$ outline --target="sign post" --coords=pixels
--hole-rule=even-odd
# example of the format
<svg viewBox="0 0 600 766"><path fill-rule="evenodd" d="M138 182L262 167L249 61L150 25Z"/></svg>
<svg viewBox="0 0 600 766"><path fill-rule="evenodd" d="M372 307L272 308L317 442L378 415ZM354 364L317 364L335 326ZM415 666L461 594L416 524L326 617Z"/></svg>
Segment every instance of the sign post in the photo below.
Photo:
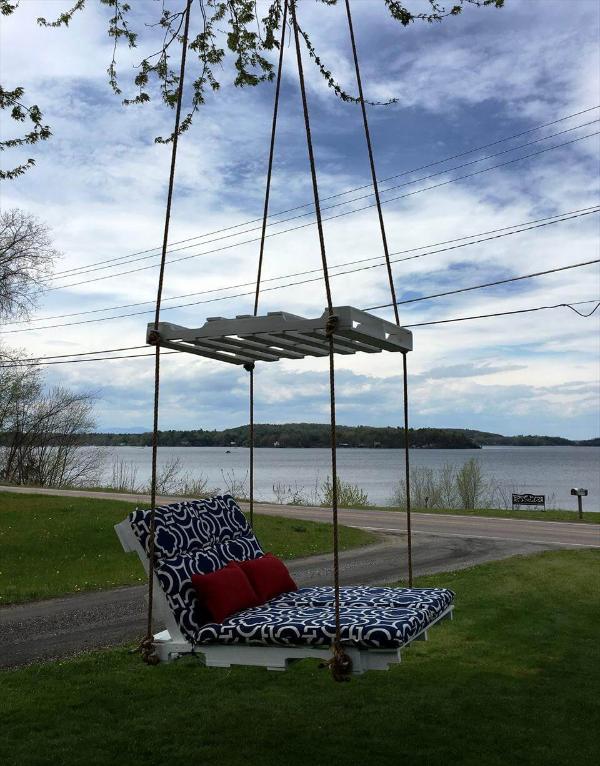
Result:
<svg viewBox="0 0 600 766"><path fill-rule="evenodd" d="M587 496L589 490L581 488L571 488L571 495L577 496L578 502L578 515L579 519L583 519L582 497Z"/></svg>

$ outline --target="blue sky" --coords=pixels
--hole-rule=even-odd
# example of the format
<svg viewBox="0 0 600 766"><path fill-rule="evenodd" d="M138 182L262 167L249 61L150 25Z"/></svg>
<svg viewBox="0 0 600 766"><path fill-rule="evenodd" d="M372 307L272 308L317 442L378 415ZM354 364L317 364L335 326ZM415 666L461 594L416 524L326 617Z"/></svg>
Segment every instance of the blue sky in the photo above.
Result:
<svg viewBox="0 0 600 766"><path fill-rule="evenodd" d="M105 82L112 47L105 34L107 10L94 1L66 30L39 29L34 18L63 10L64 0L28 0L2 24L0 65L4 87L23 84L52 127L55 137L35 150L36 168L2 189L2 208L21 207L51 225L57 247L63 252L51 290L45 293L32 323L4 326L0 341L33 356L142 345L150 314L112 320L108 307L154 300L158 257L127 264L127 256L160 244L170 150L153 143L154 136L168 132L172 115L158 104L124 108ZM390 19L380 0L353 0L355 24L366 94L375 100L398 98L398 104L368 110L380 178L400 174L600 104L599 11L595 0L572 0L567 14L560 0L507 0L505 9L472 9L441 24L401 27ZM586 320L567 309L419 328L410 358L412 425L479 428L509 434L532 432L586 438L599 434L599 315ZM598 204L598 135L435 189L419 190L598 130L599 109L480 151L381 184L383 188L410 183L382 197L418 192L384 206L392 253L430 245ZM221 92L207 103L181 142L171 236L173 243L256 218L261 212L273 93L272 85L241 91L230 86L226 69ZM397 297L406 299L598 258L598 214L508 237L394 264ZM194 327L213 315L232 316L252 310L250 295L169 311L167 306L247 291L225 288L254 279L258 247L253 231L210 244L208 236L171 255L166 271L166 297L217 289L211 295L164 302L163 319ZM162 428L216 428L247 423L247 374L206 360L168 356L163 361ZM405 324L600 297L600 274L596 265L508 285L411 304L400 310ZM323 198L367 183L370 175L357 106L339 102L306 62L318 171ZM152 360L142 359L46 367L48 383L96 391L98 428L145 428L151 423ZM401 421L400 361L394 354L339 359L338 422L395 425ZM257 373L257 421L327 420L327 371L321 359L262 366ZM287 48L271 209L278 212L310 201L310 186L293 48ZM299 14L317 49L347 90L355 91L343 8L302 0ZM382 255L376 217L372 208L325 223L328 258L332 265ZM320 266L316 230L310 226L267 239L264 275L267 279ZM334 303L366 307L390 301L383 267L333 278ZM261 308L315 316L322 312L325 300L322 284L317 282L264 292ZM68 277L57 273L120 256L124 265ZM330 213L351 211L373 200L346 203L369 189L325 203L347 202ZM53 321L43 317L101 309L97 313ZM459 169L455 166L509 149L515 151ZM311 216L270 228L271 233L312 220ZM521 145L573 127L568 133L519 149ZM90 319L103 321L44 329L49 325ZM126 73L135 59L124 50L121 60ZM127 276L122 271L150 266Z"/></svg>

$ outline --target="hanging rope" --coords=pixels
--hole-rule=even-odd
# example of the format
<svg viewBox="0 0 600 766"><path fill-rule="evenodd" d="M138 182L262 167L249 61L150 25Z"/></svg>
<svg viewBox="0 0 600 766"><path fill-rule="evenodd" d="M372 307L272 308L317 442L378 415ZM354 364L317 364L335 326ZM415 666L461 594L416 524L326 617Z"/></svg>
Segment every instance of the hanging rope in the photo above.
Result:
<svg viewBox="0 0 600 766"><path fill-rule="evenodd" d="M284 4L282 20L282 29L279 50L279 55L271 133L265 195L258 264L253 315L257 316L258 310L262 270L269 206L270 193L278 113L286 28L288 8L288 0L284 0ZM249 389L249 439L250 443L249 492L249 507L250 525L253 526L254 516L254 373L255 363L249 363L243 366L250 374Z"/></svg>
<svg viewBox="0 0 600 766"><path fill-rule="evenodd" d="M281 37L279 47L279 55L271 133L266 185L260 243L259 256L253 315L257 316L258 308L265 242L269 208L270 193L278 114L284 51L286 26L288 9L288 0L284 0Z"/></svg>
<svg viewBox="0 0 600 766"><path fill-rule="evenodd" d="M332 494L334 583L335 613L335 636L332 645L332 657L327 664L331 671L333 678L337 681L348 680L352 669L352 661L344 651L341 644L340 617L339 570L338 487L336 451L335 382L334 351L334 334L339 318L334 315L325 244L310 123L296 13L296 0L290 0L290 8L295 44L307 144L322 264L329 318L325 329L329 342L330 421L331 456L332 472Z"/></svg>
<svg viewBox="0 0 600 766"><path fill-rule="evenodd" d="M157 293L153 333L149 337L149 342L155 344L155 370L153 418L150 514L148 593L148 607L146 636L141 643L140 649L143 660L148 664L155 665L160 661L154 651L152 624L155 559L155 539L158 429L160 376L160 351L158 327L159 323L170 222L177 153L188 39L190 14L192 0L188 0L185 12L179 83L174 130L173 134L170 171L165 215L163 239Z"/></svg>
<svg viewBox="0 0 600 766"><path fill-rule="evenodd" d="M396 325L400 326L400 320L396 297L392 268L385 227L369 128L359 63L350 6L350 0L345 0L345 4L352 49L364 130L368 153L373 186L388 277L392 303L394 311ZM403 351L403 387L404 421L405 484L406 492L407 546L408 572L408 580L409 586L413 586L412 545L411 514L409 442L408 411L407 358L407 353Z"/></svg>

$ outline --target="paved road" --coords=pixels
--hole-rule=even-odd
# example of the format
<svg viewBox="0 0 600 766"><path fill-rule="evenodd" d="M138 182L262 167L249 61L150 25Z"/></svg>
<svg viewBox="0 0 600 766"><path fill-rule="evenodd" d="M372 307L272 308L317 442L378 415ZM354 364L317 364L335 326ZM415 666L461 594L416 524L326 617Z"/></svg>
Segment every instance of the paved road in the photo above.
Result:
<svg viewBox="0 0 600 766"><path fill-rule="evenodd" d="M27 604L0 608L0 667L12 667L46 659L54 659L69 656L85 650L134 642L145 633L146 587L137 586L76 595ZM545 549L545 545L476 539L444 538L423 535L414 541L413 553L415 574L422 574L462 568L486 561L500 559L520 553L526 554ZM404 536L386 535L379 544L341 553L341 583L387 584L406 577L406 545ZM330 584L333 578L331 554L288 562L291 573L301 586Z"/></svg>
<svg viewBox="0 0 600 766"><path fill-rule="evenodd" d="M412 513L412 534L416 536L423 535L505 541L520 543L532 543L565 547L600 547L600 525L568 522L553 522L442 514ZM384 532L401 533L406 532L406 514L397 512L369 510L344 510L339 512L340 524ZM258 513L322 521L329 521L330 511L320 508L301 508L277 505L261 505L256 508Z"/></svg>
<svg viewBox="0 0 600 766"><path fill-rule="evenodd" d="M422 534L439 536L548 544L555 544L565 547L600 547L600 525L495 518L439 514L412 513L412 533L417 536ZM395 533L406 531L406 518L404 513L370 510L344 510L339 513L340 523L350 526ZM149 497L143 494L122 494L111 492L88 492L81 490L68 490L0 487L0 491L4 490L16 492L108 499L118 499L147 506ZM326 509L318 508L296 507L262 503L256 506L257 513L283 516L307 520L328 521L331 513ZM174 502L182 499L166 496L157 498L159 503Z"/></svg>

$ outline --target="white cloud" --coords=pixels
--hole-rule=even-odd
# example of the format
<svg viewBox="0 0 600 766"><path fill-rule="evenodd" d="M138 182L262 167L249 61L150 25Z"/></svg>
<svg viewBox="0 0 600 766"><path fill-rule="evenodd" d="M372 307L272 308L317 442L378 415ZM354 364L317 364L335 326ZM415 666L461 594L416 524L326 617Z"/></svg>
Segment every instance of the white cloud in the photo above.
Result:
<svg viewBox="0 0 600 766"><path fill-rule="evenodd" d="M510 3L503 11L475 11L441 25L398 29L382 11L373 14L354 4L365 81L372 96L399 95L399 107L371 111L381 176L387 176L465 148L450 137L465 135L466 149L597 103L598 50L592 35L598 16L592 4L578 3L566 17L552 3ZM23 83L42 106L55 135L45 146L36 146L37 168L3 190L2 207L17 205L38 214L54 228L57 246L66 253L61 270L154 247L160 242L169 154L152 139L168 131L172 115L156 105L126 110L109 92L104 73L110 54L101 13L93 6L68 30L40 30L31 21L52 3L31 1L2 25L2 76ZM595 436L594 387L598 380L596 318L585 320L563 309L517 316L415 329L415 350L409 361L413 378L412 415L415 425L493 426L508 431L513 417L540 431L577 436ZM527 161L385 205L390 248L397 252L597 203L597 139L589 139ZM171 240L181 240L257 217L261 211L272 90L240 92L225 86L218 100L210 101L181 143ZM424 295L598 257L598 216L591 217L393 265L399 298ZM209 362L168 357L161 419L174 425L234 425L247 419L244 376ZM595 266L491 289L401 307L402 320L411 323L599 297L599 272ZM313 71L308 69L322 196L369 180L356 107L338 104ZM166 297L253 282L258 248L255 231L210 243L219 233L173 255L166 273ZM50 378L71 385L101 388L100 423L147 426L152 382L152 360L47 367ZM340 407L346 422L388 422L397 419L397 357L339 358L341 382ZM288 209L311 198L305 146L295 87L292 48L285 50L290 70L283 95L271 210ZM325 362L307 359L302 365L286 362L264 371L261 416L327 418ZM4 336L4 340L42 355L143 344L150 307L147 315ZM156 268L99 281L106 271L60 280L85 284L47 294L40 317L154 299ZM328 256L332 265L381 254L376 212L372 209L325 223ZM313 226L267 239L264 278L319 268L318 240ZM305 5L301 13L326 61L333 63L344 85L352 90L352 72L341 10ZM371 307L390 300L383 268L332 278L335 302ZM263 293L261 311L284 309L306 315L320 315L325 302L322 284L314 282ZM251 310L251 296L164 312L164 319L194 326L213 314L232 315ZM440 384L439 369L459 366L463 373ZM393 192L399 194L454 177L450 174ZM406 141L403 130L409 117L422 128ZM155 257L118 268L123 271L157 262ZM176 263L174 259L199 252L205 255ZM419 150L417 163L407 151L413 145ZM198 388L206 375L210 391ZM91 320L92 314L63 321ZM207 253L232 243L236 248ZM29 35L27 49L18 41Z"/></svg>

